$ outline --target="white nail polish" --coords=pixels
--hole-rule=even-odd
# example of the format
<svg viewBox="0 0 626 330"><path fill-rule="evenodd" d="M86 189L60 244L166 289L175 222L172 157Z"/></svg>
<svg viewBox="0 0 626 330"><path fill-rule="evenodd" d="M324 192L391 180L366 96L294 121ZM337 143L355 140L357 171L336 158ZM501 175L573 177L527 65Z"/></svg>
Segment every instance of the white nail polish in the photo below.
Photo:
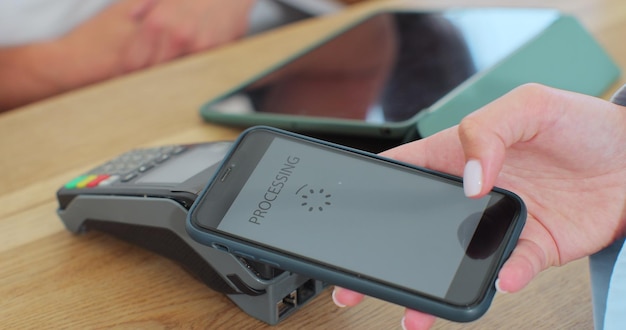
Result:
<svg viewBox="0 0 626 330"><path fill-rule="evenodd" d="M407 330L406 323L405 325L406 317L402 317L401 322L401 326L403 330Z"/></svg>
<svg viewBox="0 0 626 330"><path fill-rule="evenodd" d="M465 166L464 172L463 179L464 192L467 197L472 197L478 195L481 191L483 182L482 181L482 167L479 160L473 159L467 162Z"/></svg>
<svg viewBox="0 0 626 330"><path fill-rule="evenodd" d="M335 305L341 308L346 307L346 305L345 304L341 304L336 298L336 290L333 290L332 295L332 299Z"/></svg>
<svg viewBox="0 0 626 330"><path fill-rule="evenodd" d="M500 288L500 284L499 286L500 281L498 278L495 283L496 290L500 293L507 294L505 293L509 293L508 292Z"/></svg>

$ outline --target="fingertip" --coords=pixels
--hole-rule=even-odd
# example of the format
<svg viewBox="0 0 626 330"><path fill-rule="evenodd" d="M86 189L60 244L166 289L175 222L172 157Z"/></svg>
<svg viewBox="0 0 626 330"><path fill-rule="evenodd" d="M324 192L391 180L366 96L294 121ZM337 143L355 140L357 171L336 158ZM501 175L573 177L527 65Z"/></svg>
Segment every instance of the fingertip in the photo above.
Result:
<svg viewBox="0 0 626 330"><path fill-rule="evenodd" d="M337 288L335 288L332 293L332 299L334 303L337 307L343 308L347 306L348 305L344 304L338 300L337 295Z"/></svg>
<svg viewBox="0 0 626 330"><path fill-rule="evenodd" d="M497 292L504 294L506 294L509 292L502 288L500 283L500 279L498 278L495 282L495 287Z"/></svg>
<svg viewBox="0 0 626 330"><path fill-rule="evenodd" d="M404 330L423 330L430 329L434 324L436 320L434 316L417 311L409 309L407 309L404 316L401 321L401 325Z"/></svg>
<svg viewBox="0 0 626 330"><path fill-rule="evenodd" d="M533 261L532 255L529 255L528 247L523 243L518 243L518 246L509 259L504 265L500 271L496 283L498 289L503 292L512 293L518 292L528 285L532 280L542 269L539 265L535 266L534 263L540 263L537 261Z"/></svg>
<svg viewBox="0 0 626 330"><path fill-rule="evenodd" d="M498 279L496 282L496 289L501 293L513 293L517 292L521 290L531 281L532 277L530 277L524 272L519 273L505 271L501 271Z"/></svg>
<svg viewBox="0 0 626 330"><path fill-rule="evenodd" d="M365 295L350 290L339 287L335 287L332 293L332 298L334 303L339 307L355 306L361 302L364 296Z"/></svg>

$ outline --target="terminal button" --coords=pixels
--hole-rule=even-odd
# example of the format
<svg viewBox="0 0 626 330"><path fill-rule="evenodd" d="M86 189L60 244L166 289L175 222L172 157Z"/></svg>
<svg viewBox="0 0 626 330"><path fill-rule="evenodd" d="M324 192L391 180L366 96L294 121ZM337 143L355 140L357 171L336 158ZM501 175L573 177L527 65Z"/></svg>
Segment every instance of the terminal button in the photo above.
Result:
<svg viewBox="0 0 626 330"><path fill-rule="evenodd" d="M82 175L82 176L77 177L72 180L65 185L65 188L68 189L75 189L77 185L77 184L84 180L86 177L86 175Z"/></svg>
<svg viewBox="0 0 626 330"><path fill-rule="evenodd" d="M111 176L108 175L98 175L98 176L88 183L87 183L86 187L91 188L98 186L100 183L106 180Z"/></svg>

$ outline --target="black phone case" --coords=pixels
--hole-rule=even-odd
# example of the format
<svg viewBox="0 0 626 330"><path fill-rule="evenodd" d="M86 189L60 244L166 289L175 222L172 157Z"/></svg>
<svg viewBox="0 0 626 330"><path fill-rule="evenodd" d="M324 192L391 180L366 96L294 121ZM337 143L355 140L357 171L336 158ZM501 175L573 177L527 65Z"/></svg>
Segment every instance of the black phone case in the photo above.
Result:
<svg viewBox="0 0 626 330"><path fill-rule="evenodd" d="M278 268L301 274L336 285L344 287L397 304L450 320L460 322L468 322L480 318L488 309L496 292L495 281L499 270L514 248L524 225L526 217L526 208L521 198L511 192L495 187L493 190L511 197L519 203L519 209L514 224L510 227L505 236L505 248L488 280L490 284L487 290L478 301L470 305L458 306L395 288L318 264L271 250L203 228L197 222L198 215L196 211L199 203L195 203L190 210L187 220L187 230L192 238L203 244L228 250L230 253L266 263ZM263 129L290 136L300 138L350 152L361 154L403 165L409 165L400 162L386 159L377 155L270 127L257 126L244 131L234 145L238 144L246 134L253 130ZM455 180L460 180L453 176L413 166L409 166L429 173ZM204 199L210 183L200 195L198 201ZM229 158L235 148L234 146L225 158ZM216 175L221 171L217 170Z"/></svg>

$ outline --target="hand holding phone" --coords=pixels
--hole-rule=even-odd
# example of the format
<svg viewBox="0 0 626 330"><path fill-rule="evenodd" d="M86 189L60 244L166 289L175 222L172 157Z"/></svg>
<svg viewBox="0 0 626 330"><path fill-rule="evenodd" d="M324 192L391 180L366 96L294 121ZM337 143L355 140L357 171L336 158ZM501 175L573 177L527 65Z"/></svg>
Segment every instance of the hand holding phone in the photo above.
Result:
<svg viewBox="0 0 626 330"><path fill-rule="evenodd" d="M497 272L515 244L524 222L526 212L522 201L514 194L497 188L481 199L465 198L460 178L419 168L363 152L271 128L257 127L248 130L241 135L208 185L190 211L187 224L190 235L199 242L287 270L351 289L411 308L456 321L471 321L481 316L487 309L495 292L494 283Z"/></svg>
<svg viewBox="0 0 626 330"><path fill-rule="evenodd" d="M623 152L626 136L622 134L626 119L622 108L598 98L534 84L521 86L473 114L459 125L427 138L392 149L383 154L388 157L438 170L465 176L467 182L482 182L478 196L484 195L495 185L516 191L524 200L528 210L525 227L515 250L498 274L499 289L511 293L519 292L543 271L554 266L560 266L590 256L597 261L602 254L597 252L611 245L617 237L623 237L626 222L624 209L626 197L626 159ZM425 329L435 321L434 317L407 309L403 322L406 329ZM333 296L339 305L355 306L363 296L353 291L338 289ZM480 160L482 169L479 180L462 171L467 159ZM626 94L615 94L611 101L616 102ZM558 299L569 290L563 287ZM581 135L589 136L583 141L579 140Z"/></svg>

